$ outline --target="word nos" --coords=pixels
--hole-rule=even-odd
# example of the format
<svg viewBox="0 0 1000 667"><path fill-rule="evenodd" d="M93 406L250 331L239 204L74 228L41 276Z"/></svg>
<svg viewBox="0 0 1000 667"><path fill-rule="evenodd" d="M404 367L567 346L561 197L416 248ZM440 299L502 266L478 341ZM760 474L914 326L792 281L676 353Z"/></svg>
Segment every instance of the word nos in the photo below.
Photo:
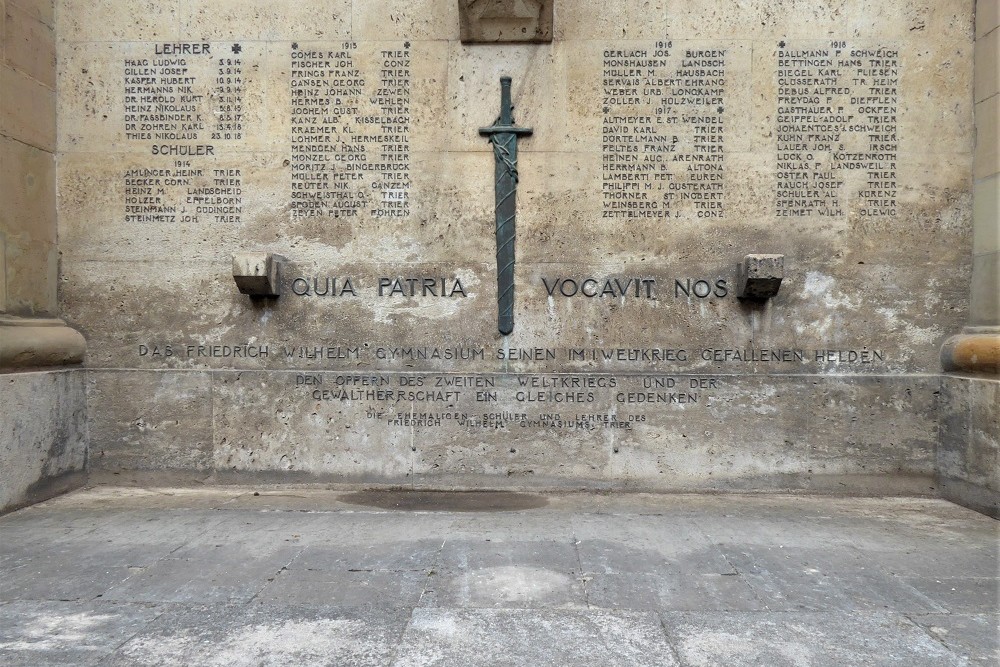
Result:
<svg viewBox="0 0 1000 667"><path fill-rule="evenodd" d="M384 297L467 297L467 293L459 278L431 277L380 277L378 281L377 296ZM297 296L358 296L355 280L349 277L297 277L292 280L290 286L291 292Z"/></svg>
<svg viewBox="0 0 1000 667"><path fill-rule="evenodd" d="M657 300L657 282L655 278L626 277L598 278L592 277L578 278L558 277L554 278L542 277L541 282L549 297L561 296L568 298L580 296L591 298L627 298ZM693 296L703 299L712 296L723 298L729 295L728 281L724 279L687 279L674 279L673 292L675 298L689 298Z"/></svg>

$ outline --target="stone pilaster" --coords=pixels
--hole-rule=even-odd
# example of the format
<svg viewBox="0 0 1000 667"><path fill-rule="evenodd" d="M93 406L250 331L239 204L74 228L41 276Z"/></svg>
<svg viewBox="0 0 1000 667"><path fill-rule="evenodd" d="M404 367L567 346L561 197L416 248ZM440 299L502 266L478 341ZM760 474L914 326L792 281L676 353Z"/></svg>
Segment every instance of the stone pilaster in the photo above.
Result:
<svg viewBox="0 0 1000 667"><path fill-rule="evenodd" d="M973 171L974 183L974 223L973 264L969 324L962 333L947 340L942 349L942 363L946 371L1000 374L1000 28L1000 0L977 0L974 92L975 98L976 144Z"/></svg>
<svg viewBox="0 0 1000 667"><path fill-rule="evenodd" d="M37 0L0 0L0 183L0 368L60 365L82 362L86 346L82 336L54 317L57 313L58 264L55 171L56 117L55 98L56 76L55 34L52 2Z"/></svg>

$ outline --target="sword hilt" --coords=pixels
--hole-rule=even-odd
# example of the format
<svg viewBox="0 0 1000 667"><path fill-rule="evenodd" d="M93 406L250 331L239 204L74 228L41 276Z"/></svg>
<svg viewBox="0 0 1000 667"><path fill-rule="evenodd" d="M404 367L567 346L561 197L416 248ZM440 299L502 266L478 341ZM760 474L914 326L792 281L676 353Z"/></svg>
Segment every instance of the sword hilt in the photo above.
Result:
<svg viewBox="0 0 1000 667"><path fill-rule="evenodd" d="M496 125L509 126L513 126L513 108L511 94L512 77L503 75L500 79L501 91L501 102L499 119Z"/></svg>
<svg viewBox="0 0 1000 667"><path fill-rule="evenodd" d="M511 93L511 77L507 76L503 76L500 80L501 86L501 100L500 115L496 121L492 126L480 128L478 133L484 136L491 136L497 134L508 133L520 136L530 136L533 132L532 128L522 128L514 126L513 114L513 107Z"/></svg>

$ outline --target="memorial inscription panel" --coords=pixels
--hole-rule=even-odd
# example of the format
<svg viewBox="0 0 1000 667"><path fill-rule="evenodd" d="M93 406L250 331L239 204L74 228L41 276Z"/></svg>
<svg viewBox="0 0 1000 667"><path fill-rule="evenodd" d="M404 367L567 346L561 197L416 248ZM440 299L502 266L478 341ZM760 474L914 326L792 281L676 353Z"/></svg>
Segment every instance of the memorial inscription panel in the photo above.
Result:
<svg viewBox="0 0 1000 667"><path fill-rule="evenodd" d="M845 14L872 18L851 23L819 11L783 18L782 3L665 3L646 14L623 10L613 31L578 7L557 4L552 44L462 44L456 15L356 1L325 29L278 21L263 33L250 17L231 17L225 31L200 29L183 2L177 22L112 40L77 29L60 45L59 216L64 247L63 311L90 339L90 368L106 384L119 374L182 383L213 406L212 451L201 467L401 478L408 475L497 473L661 483L668 470L696 487L720 464L722 478L800 472L824 458L830 474L855 474L910 457L919 474L926 437L887 440L862 433L858 424L894 423L929 400L919 375L936 366L938 345L964 318L964 243L969 235L970 2L847 2ZM518 139L514 330L498 334L494 151L478 133L496 119L499 77L512 76L514 117L535 134ZM237 291L229 273L233 253L264 250L282 256L280 298L252 300ZM736 298L736 265L748 253L784 254L786 275L777 297L764 304ZM126 429L145 398L96 388ZM788 434L798 428L816 433L828 454L798 449ZM760 439L759 462L740 449L740 422Z"/></svg>

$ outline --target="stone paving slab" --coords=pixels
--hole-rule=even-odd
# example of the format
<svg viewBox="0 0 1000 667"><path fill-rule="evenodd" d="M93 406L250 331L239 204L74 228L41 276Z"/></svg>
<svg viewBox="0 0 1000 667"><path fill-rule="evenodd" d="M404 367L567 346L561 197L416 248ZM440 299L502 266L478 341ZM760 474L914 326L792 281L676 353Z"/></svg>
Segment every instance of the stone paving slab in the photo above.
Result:
<svg viewBox="0 0 1000 667"><path fill-rule="evenodd" d="M488 667L538 665L600 665L610 667L671 667L679 664L674 652L663 633L660 620L655 614L630 611L593 610L589 611L551 610L426 609L415 609L392 667L446 666Z"/></svg>
<svg viewBox="0 0 1000 667"><path fill-rule="evenodd" d="M374 609L353 610L260 606L193 607L170 610L122 645L100 665L118 667L137 667L181 665L195 667L251 667L266 666L324 667L336 665L374 667L389 664L409 618L408 611Z"/></svg>
<svg viewBox="0 0 1000 667"><path fill-rule="evenodd" d="M907 618L896 614L874 613L759 613L734 612L730 613L664 613L664 628L676 647L683 664L692 667L760 667L796 667L800 665L863 665L867 667L932 667L965 665L966 659L954 653Z"/></svg>
<svg viewBox="0 0 1000 667"><path fill-rule="evenodd" d="M998 665L999 522L943 501L899 498L873 499L804 496L691 496L556 494L506 500L502 493L468 502L459 494L427 494L400 501L406 511L365 505L359 489L262 488L136 489L101 487L80 491L0 518L0 665L43 667L47 665L583 665L907 665Z"/></svg>

